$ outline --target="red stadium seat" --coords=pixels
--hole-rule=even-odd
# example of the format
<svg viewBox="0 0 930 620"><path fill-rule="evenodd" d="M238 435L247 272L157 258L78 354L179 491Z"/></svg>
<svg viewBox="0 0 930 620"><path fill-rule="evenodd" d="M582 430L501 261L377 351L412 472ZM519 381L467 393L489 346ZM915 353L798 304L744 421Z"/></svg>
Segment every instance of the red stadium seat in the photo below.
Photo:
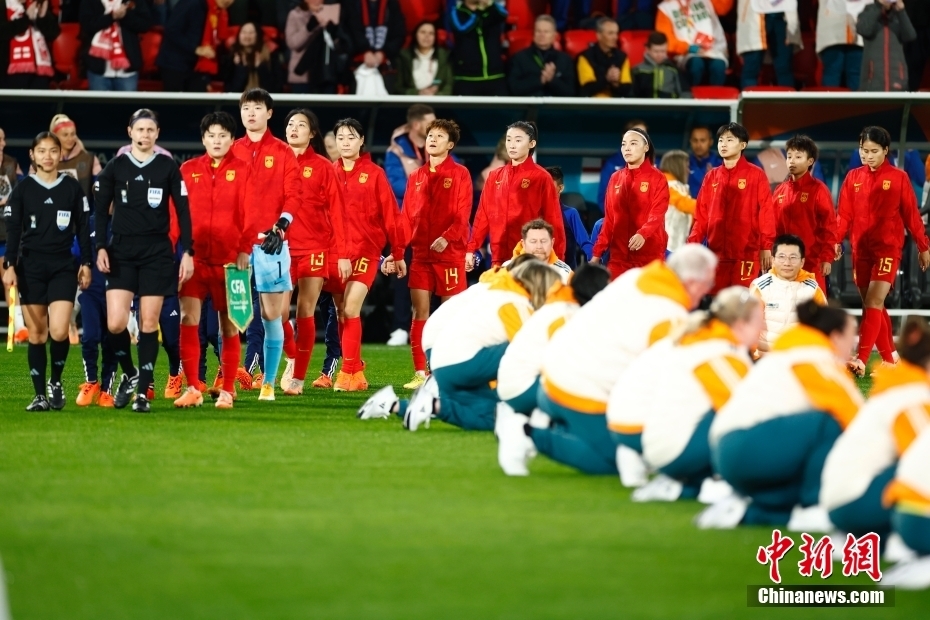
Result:
<svg viewBox="0 0 930 620"><path fill-rule="evenodd" d="M66 75L68 80L77 78L78 54L80 47L80 42L79 38L80 26L76 23L62 23L60 26L61 30L60 35L52 42L52 53L54 65L57 71Z"/></svg>
<svg viewBox="0 0 930 620"><path fill-rule="evenodd" d="M597 38L596 31L592 30L569 30L564 33L564 50L574 59L592 44L596 42Z"/></svg>
<svg viewBox="0 0 930 620"><path fill-rule="evenodd" d="M416 26L423 21L438 23L442 17L444 5L443 0L401 0L400 4L404 14L408 33L412 35Z"/></svg>
<svg viewBox="0 0 930 620"><path fill-rule="evenodd" d="M717 99L721 100L738 99L740 95L739 89L727 86L694 86L692 89L692 94L695 99Z"/></svg>
<svg viewBox="0 0 930 620"><path fill-rule="evenodd" d="M153 74L158 71L156 60L163 37L162 32L150 31L140 35L140 43L143 62L141 72L143 76Z"/></svg>
<svg viewBox="0 0 930 620"><path fill-rule="evenodd" d="M531 30L511 30L506 33L506 38L509 44L506 56L511 57L518 52L530 46L533 41L534 32Z"/></svg>
<svg viewBox="0 0 930 620"><path fill-rule="evenodd" d="M743 92L798 92L795 88L787 86L767 85L758 85L754 86L749 86L742 88Z"/></svg>
<svg viewBox="0 0 930 620"><path fill-rule="evenodd" d="M546 12L547 0L508 0L506 7L508 14L507 22L513 25L518 29L533 29L534 23L537 16Z"/></svg>
<svg viewBox="0 0 930 620"><path fill-rule="evenodd" d="M630 30L620 32L619 37L619 45L622 51L628 56L631 67L640 64L643 60L646 42L652 31L648 30Z"/></svg>

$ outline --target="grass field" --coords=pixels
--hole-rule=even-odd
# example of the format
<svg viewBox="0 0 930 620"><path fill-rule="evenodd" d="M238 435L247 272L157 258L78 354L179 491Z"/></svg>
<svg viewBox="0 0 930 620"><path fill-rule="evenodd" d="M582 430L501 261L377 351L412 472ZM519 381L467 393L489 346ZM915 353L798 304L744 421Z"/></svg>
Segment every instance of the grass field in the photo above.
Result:
<svg viewBox="0 0 930 620"><path fill-rule="evenodd" d="M690 524L698 503L634 505L614 477L586 477L539 457L528 479L508 479L496 467L496 443L491 433L467 433L441 423L413 434L403 430L398 420L358 422L353 413L366 396L313 392L301 398L258 404L256 391L242 395L233 411L220 413L211 407L175 412L164 399L155 400L152 415L74 406L73 399L81 379L79 349L72 348L66 376L69 404L62 413L26 414L23 409L32 397L23 347L0 355L0 544L14 619L366 618L771 618L924 617L930 607L930 592L898 592L895 609L748 609L746 585L767 583L767 568L754 561L757 546L771 543L771 530L748 528L724 532L700 532ZM372 388L409 379L410 365L407 349L365 348ZM816 583L797 575L797 546L781 564L786 583ZM869 583L868 578L832 577L831 584ZM166 375L163 352L157 378Z"/></svg>

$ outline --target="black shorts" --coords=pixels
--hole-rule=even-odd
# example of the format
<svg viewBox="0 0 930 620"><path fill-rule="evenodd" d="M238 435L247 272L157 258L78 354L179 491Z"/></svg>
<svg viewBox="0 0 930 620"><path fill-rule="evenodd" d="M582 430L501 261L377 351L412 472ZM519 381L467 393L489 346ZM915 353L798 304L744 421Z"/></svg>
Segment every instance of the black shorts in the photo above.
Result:
<svg viewBox="0 0 930 620"><path fill-rule="evenodd" d="M179 286L178 268L170 241L166 238L155 240L142 239L123 236L114 242L108 249L110 272L107 276L107 290L128 290L141 297L148 296L168 297L177 295Z"/></svg>
<svg viewBox="0 0 930 620"><path fill-rule="evenodd" d="M74 302L77 290L77 269L74 258L70 255L43 255L35 252L23 255L15 268L22 305L39 305L46 306L54 302L63 301Z"/></svg>

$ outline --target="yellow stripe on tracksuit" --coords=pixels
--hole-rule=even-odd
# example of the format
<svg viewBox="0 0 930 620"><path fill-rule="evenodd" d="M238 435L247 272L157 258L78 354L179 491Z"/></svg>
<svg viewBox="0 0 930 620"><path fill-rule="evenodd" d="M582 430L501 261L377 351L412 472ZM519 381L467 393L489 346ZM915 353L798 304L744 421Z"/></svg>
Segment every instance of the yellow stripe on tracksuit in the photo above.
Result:
<svg viewBox="0 0 930 620"><path fill-rule="evenodd" d="M930 405L922 404L905 410L899 413L892 425L892 431L898 455L902 455L911 444L923 430L930 426Z"/></svg>
<svg viewBox="0 0 930 620"><path fill-rule="evenodd" d="M726 355L721 358L713 358L698 366L694 370L695 377L705 390L712 404L714 411L719 411L727 402L736 386L748 372L748 367L743 361L733 356Z"/></svg>
<svg viewBox="0 0 930 620"><path fill-rule="evenodd" d="M837 421L842 429L846 428L855 416L859 408L859 404L843 384L832 375L838 372L838 368L830 368L819 364L801 363L793 366L792 371L816 409L830 413Z"/></svg>

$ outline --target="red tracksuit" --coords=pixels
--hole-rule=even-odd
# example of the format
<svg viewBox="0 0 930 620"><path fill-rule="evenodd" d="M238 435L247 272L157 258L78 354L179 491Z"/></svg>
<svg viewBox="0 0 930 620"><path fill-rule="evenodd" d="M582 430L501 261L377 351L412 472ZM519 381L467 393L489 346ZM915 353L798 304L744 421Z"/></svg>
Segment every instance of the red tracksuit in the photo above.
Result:
<svg viewBox="0 0 930 620"><path fill-rule="evenodd" d="M615 172L610 178L605 199L605 217L598 241L592 251L592 256L601 257L609 248L610 254L609 268L613 279L631 269L644 266L654 260L664 258L668 240L665 228L665 214L669 207L669 188L667 178L647 159L637 169L623 168ZM636 234L642 235L646 242L638 251L629 250L629 239Z"/></svg>
<svg viewBox="0 0 930 620"><path fill-rule="evenodd" d="M834 258L835 212L831 194L826 185L807 172L797 182L790 178L777 187L774 192L774 208L776 223L776 235L792 234L798 236L804 243L806 252L803 269L814 274L822 290L826 292L826 284L820 268L821 263L832 263Z"/></svg>
<svg viewBox="0 0 930 620"><path fill-rule="evenodd" d="M249 164L238 158L231 151L214 167L211 157L204 155L184 162L180 169L188 194L193 238L197 240L193 277L183 285L179 295L204 300L209 296L215 309L224 314L227 310L224 265L235 262L238 254L251 252L251 239L244 233L246 216L248 212ZM200 350L199 325L182 325L180 337L180 354L188 385L198 387ZM223 374L223 390L233 393L241 351L239 336L223 337L221 366Z"/></svg>
<svg viewBox="0 0 930 620"><path fill-rule="evenodd" d="M548 172L528 157L524 162L518 165L507 164L490 172L482 192L468 248L468 252L476 252L490 232L490 246L493 263L499 265L510 258L513 249L522 239L521 231L524 224L536 218L542 218L554 227L554 250L559 258L564 259L566 241L560 201L552 179Z"/></svg>
<svg viewBox="0 0 930 620"><path fill-rule="evenodd" d="M296 219L301 207L301 185L296 156L286 143L274 137L270 131L266 131L261 140L253 143L247 135L236 141L232 151L237 157L250 164L248 205L250 207L246 217L246 236L253 245L260 243L257 234L271 229L284 212Z"/></svg>
<svg viewBox="0 0 930 620"><path fill-rule="evenodd" d="M858 287L866 288L872 280L894 283L903 248L905 228L910 232L921 252L928 250L930 246L919 212L914 192L907 173L893 166L888 159L874 172L867 165L849 171L840 192L836 225L836 242L841 242L850 231L855 280ZM859 358L866 363L876 341L883 361L892 362L894 346L890 318L883 308L865 308L860 330Z"/></svg>
<svg viewBox="0 0 930 620"><path fill-rule="evenodd" d="M716 254L719 261L716 282L713 292L732 285L748 286L760 271L760 250L770 250L775 236L775 225L772 196L765 172L741 156L733 168L728 170L724 164L715 168L706 175L697 198L694 224L688 241L698 243L707 242L707 246Z"/></svg>

